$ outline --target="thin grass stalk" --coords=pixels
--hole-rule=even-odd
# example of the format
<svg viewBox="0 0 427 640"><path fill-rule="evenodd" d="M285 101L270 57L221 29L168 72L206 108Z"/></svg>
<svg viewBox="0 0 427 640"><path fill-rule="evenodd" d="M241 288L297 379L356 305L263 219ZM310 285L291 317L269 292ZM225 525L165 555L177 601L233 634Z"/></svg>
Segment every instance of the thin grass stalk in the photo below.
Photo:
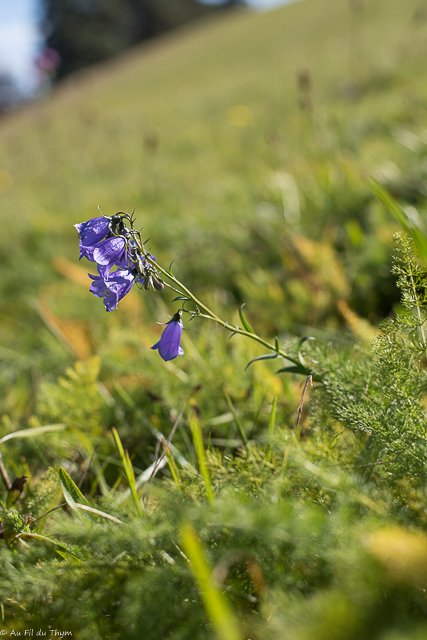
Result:
<svg viewBox="0 0 427 640"><path fill-rule="evenodd" d="M206 465L205 454L201 429L199 420L194 412L191 412L189 416L189 422L192 433L194 445L198 461L200 473L205 483L207 496L211 503L213 500L213 494L209 472Z"/></svg>
<svg viewBox="0 0 427 640"><path fill-rule="evenodd" d="M177 486L180 487L181 485L181 479L178 467L177 466L174 458L170 450L171 449L167 449L166 454L170 470L173 478Z"/></svg>
<svg viewBox="0 0 427 640"><path fill-rule="evenodd" d="M121 460L123 465L124 470L129 487L136 509L138 515L141 516L143 515L143 511L137 492L134 473L132 465L127 451L125 452L122 445L119 435L116 429L112 426L112 432L115 443Z"/></svg>
<svg viewBox="0 0 427 640"><path fill-rule="evenodd" d="M246 448L248 444L248 439L244 430L243 426L240 421L238 417L231 399L228 394L225 394L228 405L232 414L237 427L244 444Z"/></svg>
<svg viewBox="0 0 427 640"><path fill-rule="evenodd" d="M276 413L277 401L277 396L275 396L273 400L272 407L270 415L269 426L268 434L270 441L274 434L275 428ZM272 447L270 443L267 449L266 456L266 461L269 462L271 461L272 451Z"/></svg>
<svg viewBox="0 0 427 640"><path fill-rule="evenodd" d="M190 523L185 523L181 529L181 537L183 549L190 562L191 570L195 578L201 593L205 608L211 620L216 632L217 636L220 640L241 640L242 636L239 623L228 602L217 586L212 578L212 571L204 555L203 548L195 530Z"/></svg>

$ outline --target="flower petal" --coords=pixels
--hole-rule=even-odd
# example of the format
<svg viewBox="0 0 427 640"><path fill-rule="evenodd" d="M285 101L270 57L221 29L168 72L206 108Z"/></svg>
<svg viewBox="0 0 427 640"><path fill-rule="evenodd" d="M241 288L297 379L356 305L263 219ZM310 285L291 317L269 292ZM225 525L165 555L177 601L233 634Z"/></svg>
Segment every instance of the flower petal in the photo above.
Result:
<svg viewBox="0 0 427 640"><path fill-rule="evenodd" d="M86 222L73 225L77 230L81 243L81 245L87 247L92 246L102 240L109 233L110 229L109 227L111 218L107 217L97 217Z"/></svg>
<svg viewBox="0 0 427 640"><path fill-rule="evenodd" d="M180 355L184 355L184 352L180 343L183 326L180 319L176 320L175 317L179 314L176 314L172 320L167 324L159 341L151 348L154 349L158 349L160 355L165 362L173 359Z"/></svg>
<svg viewBox="0 0 427 640"><path fill-rule="evenodd" d="M98 267L100 274L99 276L88 274L93 281L90 287L90 291L97 297L104 298L103 302L107 311L112 311L117 309L118 303L130 290L134 282L135 276L127 269L114 272L106 277L102 272L102 267Z"/></svg>
<svg viewBox="0 0 427 640"><path fill-rule="evenodd" d="M93 255L95 261L102 265L114 265L122 259L126 246L126 242L124 238L120 237L112 237L101 242L94 248Z"/></svg>
<svg viewBox="0 0 427 640"><path fill-rule="evenodd" d="M85 257L90 261L94 262L93 253L93 247L88 247L84 246L80 241L79 249L80 247L80 254L79 259L83 258L81 257Z"/></svg>

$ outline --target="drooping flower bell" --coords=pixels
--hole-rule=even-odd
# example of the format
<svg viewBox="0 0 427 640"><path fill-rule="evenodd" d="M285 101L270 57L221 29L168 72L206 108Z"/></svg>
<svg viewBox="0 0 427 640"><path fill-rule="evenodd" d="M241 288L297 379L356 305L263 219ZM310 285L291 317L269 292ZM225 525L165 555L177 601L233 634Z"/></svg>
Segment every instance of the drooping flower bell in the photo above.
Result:
<svg viewBox="0 0 427 640"><path fill-rule="evenodd" d="M150 348L154 349L158 349L160 355L165 362L173 359L180 355L184 355L184 351L180 343L182 334L183 326L181 318L182 313L180 309L167 324L159 341Z"/></svg>
<svg viewBox="0 0 427 640"><path fill-rule="evenodd" d="M160 292L165 286L156 267L156 258L146 251L140 232L135 229L133 216L121 211L110 217L105 216L94 218L88 221L74 225L78 232L80 248L80 258L85 257L97 265L98 275L88 274L91 279L90 292L97 297L101 298L107 311L110 312L117 309L119 301L128 293L136 281L140 289L147 291L152 288ZM183 326L181 319L182 312L178 311L164 329L161 339L152 348L158 350L162 358L167 361L184 354L180 343Z"/></svg>
<svg viewBox="0 0 427 640"><path fill-rule="evenodd" d="M107 311L112 311L117 309L118 303L131 289L135 280L135 275L128 269L118 270L110 274L105 274L102 267L98 266L98 271L100 275L96 276L91 274L88 274L93 281L90 287L91 293L98 297L103 298L104 305Z"/></svg>
<svg viewBox="0 0 427 640"><path fill-rule="evenodd" d="M73 225L77 230L80 242L80 258L85 257L93 261L93 247L99 242L109 235L111 218L102 216L100 217L94 218L86 222Z"/></svg>
<svg viewBox="0 0 427 640"><path fill-rule="evenodd" d="M102 241L95 246L93 250L93 260L103 267L103 273L107 274L114 265L127 266L126 253L126 240L122 237L111 237Z"/></svg>

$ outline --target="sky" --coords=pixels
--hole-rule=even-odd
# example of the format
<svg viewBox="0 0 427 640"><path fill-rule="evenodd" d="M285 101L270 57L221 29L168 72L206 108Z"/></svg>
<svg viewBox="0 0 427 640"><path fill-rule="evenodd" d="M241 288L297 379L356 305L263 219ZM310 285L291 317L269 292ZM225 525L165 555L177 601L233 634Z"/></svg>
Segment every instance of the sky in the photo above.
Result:
<svg viewBox="0 0 427 640"><path fill-rule="evenodd" d="M0 71L9 73L13 76L21 91L31 93L36 85L36 76L34 72L34 58L43 45L38 29L38 21L40 14L40 0L0 0ZM248 4L258 10L267 10L293 0L247 0Z"/></svg>
<svg viewBox="0 0 427 640"><path fill-rule="evenodd" d="M39 4L38 0L0 0L0 71L6 71L14 77L22 91L31 91L35 84L33 60L42 42L39 34L37 25Z"/></svg>

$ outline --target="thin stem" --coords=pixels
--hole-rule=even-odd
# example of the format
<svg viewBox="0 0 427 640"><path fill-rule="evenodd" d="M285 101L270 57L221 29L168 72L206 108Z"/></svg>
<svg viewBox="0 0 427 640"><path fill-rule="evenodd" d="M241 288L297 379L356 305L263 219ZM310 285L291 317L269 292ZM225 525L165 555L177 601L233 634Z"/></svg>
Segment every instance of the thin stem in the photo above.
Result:
<svg viewBox="0 0 427 640"><path fill-rule="evenodd" d="M6 470L3 463L1 453L0 454L0 473L8 491L10 491L12 486Z"/></svg>
<svg viewBox="0 0 427 640"><path fill-rule="evenodd" d="M303 408L305 394L309 383L313 386L312 377L310 374L307 378L297 409L296 418L293 431L298 440L300 437L300 433L299 424Z"/></svg>
<svg viewBox="0 0 427 640"><path fill-rule="evenodd" d="M40 516L36 519L32 521L32 525L34 525L43 518L50 514L51 513L67 505L67 502L64 502L47 511L47 512Z"/></svg>
<svg viewBox="0 0 427 640"><path fill-rule="evenodd" d="M179 294L182 294L182 291L179 290L174 287L168 283L166 282L164 282L164 284L165 286Z"/></svg>
<svg viewBox="0 0 427 640"><path fill-rule="evenodd" d="M425 350L427 349L427 342L426 338L425 329L423 325L423 321L420 306L418 301L418 297L416 289L416 285L414 279L413 272L412 274L412 270L410 274L411 283L414 293L414 298L416 306L421 336L422 338L422 343Z"/></svg>
<svg viewBox="0 0 427 640"><path fill-rule="evenodd" d="M150 255L145 252L145 248L141 245L146 260L154 267L181 289L179 291L167 283L165 285L177 292L185 295L195 304L197 308L202 310L206 313L196 315L212 320L224 328L232 332L249 338L261 344L271 351L275 352L280 356L301 367L301 362L290 356L282 350L271 344L256 334L249 332L238 327L230 325L228 322L223 320L211 310L203 303L173 275L168 272L152 259Z"/></svg>

